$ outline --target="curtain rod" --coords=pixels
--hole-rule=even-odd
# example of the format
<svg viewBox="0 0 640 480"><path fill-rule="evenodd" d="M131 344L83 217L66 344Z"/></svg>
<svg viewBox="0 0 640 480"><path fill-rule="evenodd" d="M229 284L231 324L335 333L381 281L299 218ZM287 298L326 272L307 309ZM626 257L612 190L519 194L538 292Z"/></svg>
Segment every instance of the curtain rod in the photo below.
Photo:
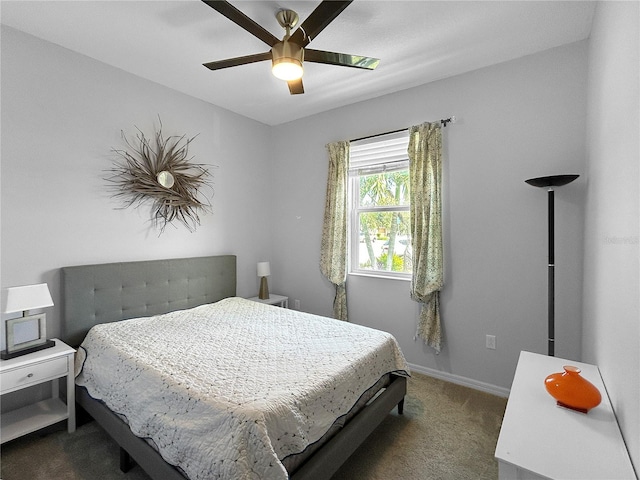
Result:
<svg viewBox="0 0 640 480"><path fill-rule="evenodd" d="M350 140L350 142L354 142L385 135L406 131L410 128L405 128L381 133L367 136L355 139ZM441 119L440 122L445 128L448 123L456 123L456 116L452 116L446 119Z"/></svg>

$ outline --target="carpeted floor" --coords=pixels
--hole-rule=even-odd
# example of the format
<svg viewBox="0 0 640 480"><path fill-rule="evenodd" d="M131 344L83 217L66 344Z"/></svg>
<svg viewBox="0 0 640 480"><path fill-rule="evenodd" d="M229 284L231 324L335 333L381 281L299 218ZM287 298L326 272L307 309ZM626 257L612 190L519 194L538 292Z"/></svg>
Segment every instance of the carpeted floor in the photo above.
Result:
<svg viewBox="0 0 640 480"><path fill-rule="evenodd" d="M472 480L494 480L498 478L498 469L494 454L507 399L422 375L413 373L409 383L403 416L394 411L365 442L334 476L333 480L365 479L370 480L406 479Z"/></svg>
<svg viewBox="0 0 640 480"><path fill-rule="evenodd" d="M414 373L409 383L404 412L401 416L394 410L336 474L332 480L375 480L406 479L479 480L498 479L497 463L493 456L506 403L506 399ZM124 475L119 469L119 452L117 447L95 422L89 422L79 427L73 435L61 429L47 435L35 434L1 445L1 480L117 480L149 480L148 476L137 466Z"/></svg>

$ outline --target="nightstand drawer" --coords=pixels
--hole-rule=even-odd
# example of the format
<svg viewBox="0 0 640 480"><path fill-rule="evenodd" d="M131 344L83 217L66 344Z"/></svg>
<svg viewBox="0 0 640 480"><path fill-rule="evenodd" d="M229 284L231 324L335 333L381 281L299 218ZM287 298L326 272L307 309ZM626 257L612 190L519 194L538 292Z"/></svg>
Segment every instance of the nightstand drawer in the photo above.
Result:
<svg viewBox="0 0 640 480"><path fill-rule="evenodd" d="M42 362L20 367L13 370L2 372L0 386L2 393L11 390L42 382L54 378L64 376L68 373L68 362L67 357L61 357Z"/></svg>

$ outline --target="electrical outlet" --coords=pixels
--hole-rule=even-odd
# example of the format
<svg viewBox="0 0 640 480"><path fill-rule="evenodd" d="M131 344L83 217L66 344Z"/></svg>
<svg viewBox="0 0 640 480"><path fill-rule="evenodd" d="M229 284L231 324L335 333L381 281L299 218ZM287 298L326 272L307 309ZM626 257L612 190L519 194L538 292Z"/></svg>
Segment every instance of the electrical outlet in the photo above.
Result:
<svg viewBox="0 0 640 480"><path fill-rule="evenodd" d="M295 299L294 302L294 309L296 310L300 310L300 301L299 299Z"/></svg>
<svg viewBox="0 0 640 480"><path fill-rule="evenodd" d="M496 336L494 335L486 335L486 348L495 350L496 348Z"/></svg>

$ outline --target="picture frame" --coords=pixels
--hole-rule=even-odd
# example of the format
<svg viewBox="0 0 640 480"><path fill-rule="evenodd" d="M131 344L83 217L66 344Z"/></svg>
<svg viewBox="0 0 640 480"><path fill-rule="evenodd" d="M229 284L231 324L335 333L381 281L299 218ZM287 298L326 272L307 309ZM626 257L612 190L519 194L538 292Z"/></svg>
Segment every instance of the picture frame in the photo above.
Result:
<svg viewBox="0 0 640 480"><path fill-rule="evenodd" d="M1 359L8 359L54 346L55 342L46 339L46 313L39 314L15 318L6 320L5 326L6 340L6 350L2 352Z"/></svg>

